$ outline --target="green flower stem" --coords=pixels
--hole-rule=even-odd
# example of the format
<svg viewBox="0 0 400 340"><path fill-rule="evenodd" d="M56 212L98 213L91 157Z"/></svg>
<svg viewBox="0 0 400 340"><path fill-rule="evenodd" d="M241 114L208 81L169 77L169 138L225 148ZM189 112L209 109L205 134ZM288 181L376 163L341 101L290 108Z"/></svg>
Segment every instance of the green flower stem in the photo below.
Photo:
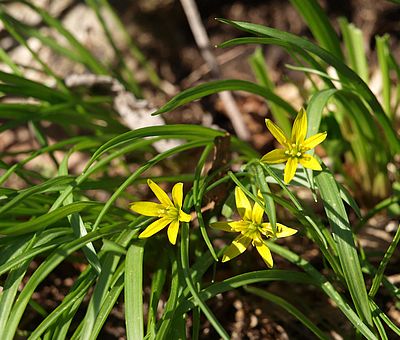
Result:
<svg viewBox="0 0 400 340"><path fill-rule="evenodd" d="M190 274L189 263L189 223L182 223L181 234L181 255L182 267L184 274L186 282L189 288L191 293L197 304L218 333L224 340L229 340L230 338L225 330L208 307L199 296L198 292L194 284Z"/></svg>

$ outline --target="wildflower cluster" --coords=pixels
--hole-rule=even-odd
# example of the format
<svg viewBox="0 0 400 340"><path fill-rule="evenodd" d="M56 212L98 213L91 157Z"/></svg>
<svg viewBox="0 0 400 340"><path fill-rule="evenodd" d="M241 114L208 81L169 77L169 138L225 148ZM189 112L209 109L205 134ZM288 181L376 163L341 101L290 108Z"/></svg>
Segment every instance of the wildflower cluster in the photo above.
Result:
<svg viewBox="0 0 400 340"><path fill-rule="evenodd" d="M235 187L235 193L236 207L241 219L236 221L217 222L209 224L211 227L228 232L240 233L226 250L223 255L222 262L229 261L244 252L251 243L255 247L268 267L272 269L273 261L271 253L264 240L270 238L281 238L291 236L298 231L276 222L276 231L274 232L270 223L263 222L264 208L256 202L252 205L247 197L240 187ZM293 178L299 163L304 167L319 171L321 167L317 159L305 152L310 150L325 140L327 132L319 133L306 139L307 127L307 116L305 110L301 109L298 114L293 125L291 137L287 138L281 129L267 118L266 122L267 128L284 148L271 151L261 158L262 162L273 164L286 162L284 173L284 181L288 184ZM159 218L152 223L140 234L138 238L148 238L168 226L167 236L171 244L175 245L177 238L180 222L190 222L191 216L182 210L183 196L183 183L176 183L172 190L172 199L155 183L149 179L148 184L160 203L148 202L133 202L130 207L137 214ZM259 200L264 202L259 193Z"/></svg>

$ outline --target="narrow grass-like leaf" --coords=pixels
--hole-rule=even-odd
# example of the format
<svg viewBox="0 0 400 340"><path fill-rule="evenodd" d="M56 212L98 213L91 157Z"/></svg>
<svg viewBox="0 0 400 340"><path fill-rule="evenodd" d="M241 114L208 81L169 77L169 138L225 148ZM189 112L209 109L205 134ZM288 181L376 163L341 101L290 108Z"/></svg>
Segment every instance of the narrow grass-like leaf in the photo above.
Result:
<svg viewBox="0 0 400 340"><path fill-rule="evenodd" d="M255 163L254 167L255 169L254 173L256 182L259 189L263 198L265 205L265 210L267 214L269 222L270 222L274 235L276 234L276 211L274 202L272 198L267 194L271 194L271 191L265 179L265 175L262 167L259 163Z"/></svg>
<svg viewBox="0 0 400 340"><path fill-rule="evenodd" d="M249 286L249 287L245 286L244 290L257 296L272 302L285 310L299 320L304 325L316 335L320 339L324 339L326 340L331 339L323 332L303 313L298 309L284 299L274 294L269 293L265 290L254 287Z"/></svg>
<svg viewBox="0 0 400 340"><path fill-rule="evenodd" d="M397 229L396 233L383 258L373 279L371 287L369 292L369 296L373 299L377 292L382 281L385 269L395 251L400 240L400 224L397 228Z"/></svg>
<svg viewBox="0 0 400 340"><path fill-rule="evenodd" d="M157 310L160 299L164 285L166 281L167 268L168 262L168 257L162 255L158 262L158 267L154 274L153 273L151 289L148 312L146 338L154 339L156 335L156 326Z"/></svg>
<svg viewBox="0 0 400 340"><path fill-rule="evenodd" d="M64 28L60 21L51 15L42 8L37 6L31 2L22 0L21 2L33 10L40 15L43 20L51 27L57 30L69 43L80 55L84 64L86 64L91 68L93 72L100 74L107 74L109 73L106 67L87 50L68 30Z"/></svg>
<svg viewBox="0 0 400 340"><path fill-rule="evenodd" d="M170 135L173 138L189 139L192 138L202 139L207 137L212 138L223 135L223 132L200 126L190 125L179 124L175 125L153 126L134 130L135 131L130 131L115 137L105 143L97 149L86 166L84 172L102 155L112 149L120 146L124 143L129 142L131 143L137 139L142 139L146 137L163 136L167 139Z"/></svg>
<svg viewBox="0 0 400 340"><path fill-rule="evenodd" d="M400 337L400 328L384 313L383 312L373 300L370 300L370 304L374 313L377 313L382 320Z"/></svg>
<svg viewBox="0 0 400 340"><path fill-rule="evenodd" d="M142 339L144 335L143 324L144 326L143 313L142 282L143 280L143 265L144 241L136 243L133 243L129 248L126 256L125 269L125 319L126 323L127 339L130 340Z"/></svg>
<svg viewBox="0 0 400 340"><path fill-rule="evenodd" d="M40 216L30 221L16 224L5 225L0 228L0 235L20 235L26 233L30 233L41 230L48 226L73 213L92 208L100 206L100 203L87 201L85 202L75 202L66 206L57 209L45 215Z"/></svg>
<svg viewBox="0 0 400 340"><path fill-rule="evenodd" d="M101 263L102 270L99 276L85 316L81 323L82 327L80 339L85 340L89 340L91 336L93 329L95 323L102 306L106 298L111 285L113 276L116 271L122 255L108 253ZM131 239L136 236L137 231L127 229L117 237L116 242L123 246L127 246ZM149 221L148 217L143 219L139 219L133 223L140 225L145 224ZM99 230L105 229L104 227ZM79 331L75 333L78 334Z"/></svg>
<svg viewBox="0 0 400 340"><path fill-rule="evenodd" d="M303 284L314 284L308 275L304 273L285 270L269 269L271 270L263 270L250 272L238 275L210 285L209 287L202 289L199 293L199 297L203 300L207 300L217 295L246 285L264 282L275 281L285 281ZM186 312L198 305L197 300L191 298L190 300L182 301L178 308L177 312L178 314Z"/></svg>
<svg viewBox="0 0 400 340"><path fill-rule="evenodd" d="M70 223L76 237L82 237L86 235L87 231L82 218L79 213L74 213L68 216L69 223ZM83 247L83 251L88 261L99 274L101 271L101 266L94 247L92 243L89 243ZM68 152L63 159L60 165L58 170L58 174L62 176L68 176L68 161L70 156L73 152ZM73 203L74 199L72 193L67 196L63 203L64 206L66 206Z"/></svg>
<svg viewBox="0 0 400 340"><path fill-rule="evenodd" d="M154 86L159 87L161 82L160 78L155 70L142 52L132 39L132 35L127 31L127 27L122 21L120 17L109 3L107 0L96 0L106 9L113 19L115 24L119 31L123 36L129 51L134 58L139 62L146 72L148 76L150 81Z"/></svg>
<svg viewBox="0 0 400 340"><path fill-rule="evenodd" d="M50 189L56 191L61 186L67 185L74 181L74 178L71 176L59 176L49 180L43 183L24 189L20 190L17 195L15 195L12 199L2 206L0 208L0 215L13 207L19 203L27 199L31 196L35 194L46 192Z"/></svg>
<svg viewBox="0 0 400 340"><path fill-rule="evenodd" d="M93 326L92 334L91 335L90 340L96 340L103 326L109 317L110 313L115 305L121 293L125 286L123 274L125 273L121 270L122 271L118 271L113 275L119 279L113 284L111 289L104 301L100 310Z"/></svg>
<svg viewBox="0 0 400 340"><path fill-rule="evenodd" d="M349 22L348 24L347 18L342 17L338 20L342 32L343 38L348 54L348 59L350 64L355 71L361 78L366 83L368 83L369 76L369 72L367 62L363 36L362 31Z"/></svg>
<svg viewBox="0 0 400 340"><path fill-rule="evenodd" d="M389 36L387 35L381 36L383 37L378 36L375 38L379 67L381 73L382 81L382 87L383 107L386 113L390 119L393 119L393 113L391 109L391 88L392 88L391 84L389 64L390 62L389 45L388 47Z"/></svg>
<svg viewBox="0 0 400 340"><path fill-rule="evenodd" d="M169 112L181 106L206 96L224 91L243 91L256 94L274 103L282 108L293 116L296 116L296 110L288 103L268 89L264 87L248 81L231 79L232 80L220 80L208 82L183 91L177 95L151 115L157 115L162 113Z"/></svg>
<svg viewBox="0 0 400 340"><path fill-rule="evenodd" d="M155 339L159 340L166 339L171 326L172 319L172 315L174 314L178 300L179 290L180 288L178 270L178 262L175 256L171 255L172 259L171 272L171 285L170 292L165 308L163 315L160 321L160 325L156 335ZM147 337L151 337L151 330L148 330L146 336Z"/></svg>
<svg viewBox="0 0 400 340"><path fill-rule="evenodd" d="M200 308L211 324L217 332L223 339L228 340L230 337L209 308L204 302L202 298L200 297L192 279L189 272L189 227L188 223L182 223L181 234L181 255L182 267L184 274L186 283L189 288L192 295L194 299Z"/></svg>
<svg viewBox="0 0 400 340"><path fill-rule="evenodd" d="M11 310L18 292L18 289L22 281L30 263L30 259L29 258L23 262L16 267L12 270L10 272L7 278L4 283L2 291L0 295L0 333L5 327L8 319L13 316L9 314ZM29 242L29 243L20 248L14 255L14 259L23 252L30 250L35 243L36 239L34 236Z"/></svg>
<svg viewBox="0 0 400 340"><path fill-rule="evenodd" d="M315 175L315 180L321 195L325 211L332 229L333 236L337 244L339 257L345 279L354 304L359 315L362 320L372 327L372 321L371 312L369 306L368 297L354 240L345 208L342 201L337 185L332 175L326 169Z"/></svg>
<svg viewBox="0 0 400 340"><path fill-rule="evenodd" d="M56 75L54 71L48 66L46 62L44 62L37 52L32 49L28 43L28 40L23 36L19 30L21 23L13 18L6 12L4 7L0 7L0 18L3 24L6 29L10 34L19 44L23 46L29 51L32 56L34 60L38 62L43 70L47 75L52 77L56 82L59 88L63 90L64 92L68 93L69 91L60 77Z"/></svg>
<svg viewBox="0 0 400 340"><path fill-rule="evenodd" d="M4 49L0 47L0 60L1 60L12 70L14 74L21 76L22 76L22 73L20 69L17 65L7 53Z"/></svg>
<svg viewBox="0 0 400 340"><path fill-rule="evenodd" d="M114 234L120 231L123 227L117 228L114 226L110 226L94 232L88 233L85 237L63 244L54 252L49 256L46 259L32 275L19 296L11 311L13 317L8 322L3 332L3 340L12 340L13 338L19 322L34 291L39 284L50 274L52 270L60 264L65 258L78 249L82 247L87 243L108 235Z"/></svg>
<svg viewBox="0 0 400 340"><path fill-rule="evenodd" d="M325 12L316 0L309 0L305 1L299 0L290 0L291 3L302 16L305 20L313 35L322 47L329 51L338 58L343 58L343 56L340 45L340 42L336 33L329 21L329 19Z"/></svg>
<svg viewBox="0 0 400 340"><path fill-rule="evenodd" d="M48 315L42 322L31 334L29 338L30 340L39 339L42 334L53 324L58 322L63 313L67 311L75 303L82 300L87 293L90 287L93 283L96 277L94 270L88 270L75 282L74 286L70 292L66 295L61 304Z"/></svg>
<svg viewBox="0 0 400 340"><path fill-rule="evenodd" d="M199 225L202 236L210 252L216 261L218 261L217 256L211 242L208 236L202 213L201 211L203 198L202 194L205 192L200 188L204 185L204 181L201 177L201 173L208 156L211 151L214 145L210 143L205 147L203 152L199 159L198 164L195 170L195 176L193 184L193 189L194 205L196 212Z"/></svg>
<svg viewBox="0 0 400 340"><path fill-rule="evenodd" d="M5 83L2 86L3 92L9 94L13 94L21 96L32 97L39 99L44 100L51 103L57 103L61 101L70 101L73 97L56 89L54 89L42 84L26 78L22 76L14 75L0 70L0 80Z"/></svg>
<svg viewBox="0 0 400 340"><path fill-rule="evenodd" d="M326 293L336 304L342 312L355 327L359 331L368 339L373 340L377 340L377 338L369 328L355 312L328 280L316 269L307 261L298 255L283 247L273 242L267 241L268 247L273 251L301 268L309 274L315 285L316 285Z"/></svg>
<svg viewBox="0 0 400 340"><path fill-rule="evenodd" d="M392 205L400 203L400 197L399 197L392 196L385 199L378 203L363 216L354 228L354 231L357 232L367 223L369 219L370 219L378 213L383 210L388 208Z"/></svg>
<svg viewBox="0 0 400 340"><path fill-rule="evenodd" d="M101 25L109 44L112 48L114 52L117 62L121 69L116 75L114 71L114 75L125 85L127 89L133 93L138 97L142 97L142 92L138 83L136 79L134 78L132 70L130 70L125 61L125 58L122 52L116 45L115 40L109 27L103 15L104 11L104 7L102 6L101 1L95 0L86 0L86 2L92 9L95 13L98 20ZM125 75L127 82L122 76L120 75ZM115 29L114 27L111 28Z"/></svg>

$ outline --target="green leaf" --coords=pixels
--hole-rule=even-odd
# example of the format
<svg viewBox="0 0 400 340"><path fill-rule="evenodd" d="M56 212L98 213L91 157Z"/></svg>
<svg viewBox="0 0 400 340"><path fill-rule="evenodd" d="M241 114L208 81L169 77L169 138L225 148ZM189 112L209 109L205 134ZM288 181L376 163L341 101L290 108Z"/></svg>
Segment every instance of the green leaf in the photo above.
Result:
<svg viewBox="0 0 400 340"><path fill-rule="evenodd" d="M312 33L321 46L334 55L338 58L342 60L343 56L341 49L340 42L336 33L334 29L330 23L329 19L325 12L316 0L309 0L305 1L301 0L290 0L291 3L304 18Z"/></svg>
<svg viewBox="0 0 400 340"><path fill-rule="evenodd" d="M372 327L372 318L369 306L369 302L358 256L352 232L345 208L341 199L339 190L332 174L329 173L325 168L315 176L316 183L321 195L325 211L332 229L333 237L337 244L339 258L345 279L354 304L359 315L362 320Z"/></svg>
<svg viewBox="0 0 400 340"><path fill-rule="evenodd" d="M220 80L208 82L183 91L177 95L151 115L157 115L162 113L169 112L181 106L206 96L224 91L244 91L256 94L272 102L281 107L286 111L293 116L295 116L297 112L291 105L265 87L247 81L230 79L232 80Z"/></svg>
<svg viewBox="0 0 400 340"><path fill-rule="evenodd" d="M83 211L81 210L97 207L101 205L96 202L85 201L87 202L75 202L66 206L57 209L51 212L26 222L16 223L8 223L5 225L0 227L0 235L22 235L22 234L35 232L41 230L54 223L64 218L73 213Z"/></svg>
<svg viewBox="0 0 400 340"><path fill-rule="evenodd" d="M373 299L377 292L382 281L385 269L395 251L400 240L400 225L398 225L396 233L383 258L373 279L371 287L369 292L369 296Z"/></svg>
<svg viewBox="0 0 400 340"><path fill-rule="evenodd" d="M389 41L389 35L385 35L381 37L377 35L375 39L376 41L376 45L379 67L381 72L382 82L382 91L383 107L386 113L391 120L393 119L394 112L392 112L391 107L391 91L392 85L390 75L390 70L389 66L390 62Z"/></svg>
<svg viewBox="0 0 400 340"><path fill-rule="evenodd" d="M369 76L369 72L367 62L363 36L362 31L350 23L348 23L347 19L342 16L339 20L339 24L342 32L343 38L348 54L348 59L353 69L361 78L366 83L368 83Z"/></svg>
<svg viewBox="0 0 400 340"><path fill-rule="evenodd" d="M70 242L65 243L58 247L53 253L49 255L41 265L37 268L28 281L21 292L18 299L11 310L13 317L9 319L5 328L2 334L4 340L12 340L13 338L19 322L33 293L37 287L51 272L55 268L72 253L82 247L87 243L121 231L122 227L116 228L114 225L109 227L105 227L97 231L89 233L84 237Z"/></svg>
<svg viewBox="0 0 400 340"><path fill-rule="evenodd" d="M368 327L353 310L347 302L327 279L324 275L323 275L307 261L298 255L287 249L271 241L267 241L267 244L270 250L278 254L294 264L300 267L310 275L309 279L311 279L315 285L325 292L325 294L331 298L342 312L360 333L361 333L368 339L373 340L377 340L377 338Z"/></svg>
<svg viewBox="0 0 400 340"><path fill-rule="evenodd" d="M204 302L200 296L190 274L189 269L189 227L188 223L182 223L181 234L181 254L182 268L184 275L185 280L188 287L195 301L216 331L223 339L228 340L230 337L214 315L208 306Z"/></svg>
<svg viewBox="0 0 400 340"><path fill-rule="evenodd" d="M323 339L327 340L331 338L327 336L324 332L323 332L303 313L298 309L284 299L274 294L272 294L263 289L256 288L251 286L249 287L244 287L244 290L255 295L264 299L272 302L280 307L284 309L291 314L316 335L319 339Z"/></svg>
<svg viewBox="0 0 400 340"><path fill-rule="evenodd" d="M144 242L133 243L129 248L126 256L125 269L125 314L127 338L129 340L143 339L144 334L143 327L144 323L143 318L143 297L142 299L143 291L142 287L143 275L143 264Z"/></svg>

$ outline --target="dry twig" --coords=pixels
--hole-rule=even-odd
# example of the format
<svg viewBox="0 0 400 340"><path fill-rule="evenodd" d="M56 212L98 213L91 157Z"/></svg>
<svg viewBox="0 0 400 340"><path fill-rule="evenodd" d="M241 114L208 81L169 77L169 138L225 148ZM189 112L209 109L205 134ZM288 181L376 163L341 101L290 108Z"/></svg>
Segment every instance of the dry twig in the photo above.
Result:
<svg viewBox="0 0 400 340"><path fill-rule="evenodd" d="M202 24L197 6L194 0L180 0L197 45L204 59L209 66L210 67L212 76L217 79L220 78L220 70L216 59L211 50L210 42L204 27ZM231 92L227 91L219 93L220 98L224 104L226 112L225 112L232 124L235 131L239 138L246 140L250 139L250 134L243 119L242 115L237 106Z"/></svg>

